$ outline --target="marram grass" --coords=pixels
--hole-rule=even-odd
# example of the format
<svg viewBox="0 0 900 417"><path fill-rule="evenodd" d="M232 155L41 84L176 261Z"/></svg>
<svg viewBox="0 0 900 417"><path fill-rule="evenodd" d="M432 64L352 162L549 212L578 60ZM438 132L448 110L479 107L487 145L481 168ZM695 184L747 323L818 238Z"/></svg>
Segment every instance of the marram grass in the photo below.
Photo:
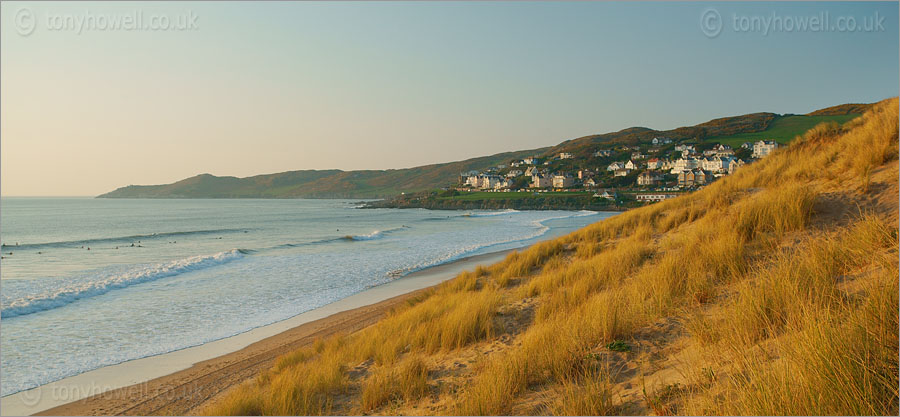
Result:
<svg viewBox="0 0 900 417"><path fill-rule="evenodd" d="M210 414L291 414L427 413L481 415L524 413L557 414L673 413L688 414L898 414L898 263L897 202L898 101L891 98L842 126L823 123L772 155L694 193L623 213L563 237L509 255L503 262L461 274L370 327L353 334L333 337L282 357L272 369L238 387L203 411ZM596 360L613 354L605 347L616 341L627 341L659 322L672 321L683 331L680 342L697 352L677 365L680 382L647 389L636 399L619 395L626 388L622 374ZM476 366L452 380L442 379L446 364L496 345L504 337L506 348L482 355ZM506 311L528 305L511 328ZM360 364L369 364L363 376L349 372Z"/></svg>

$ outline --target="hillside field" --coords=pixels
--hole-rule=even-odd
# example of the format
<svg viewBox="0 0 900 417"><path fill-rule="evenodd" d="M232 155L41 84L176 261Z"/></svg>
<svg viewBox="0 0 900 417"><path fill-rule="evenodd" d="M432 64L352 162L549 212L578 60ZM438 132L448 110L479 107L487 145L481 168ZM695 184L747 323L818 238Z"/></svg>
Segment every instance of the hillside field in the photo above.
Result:
<svg viewBox="0 0 900 417"><path fill-rule="evenodd" d="M779 117L773 121L767 129L759 132L742 133L733 135L707 138L706 142L717 142L737 148L741 146L744 142L753 142L761 140L775 140L781 144L786 144L815 126L821 123L832 122L842 124L854 118L859 116L859 114L848 114L844 115L791 115Z"/></svg>

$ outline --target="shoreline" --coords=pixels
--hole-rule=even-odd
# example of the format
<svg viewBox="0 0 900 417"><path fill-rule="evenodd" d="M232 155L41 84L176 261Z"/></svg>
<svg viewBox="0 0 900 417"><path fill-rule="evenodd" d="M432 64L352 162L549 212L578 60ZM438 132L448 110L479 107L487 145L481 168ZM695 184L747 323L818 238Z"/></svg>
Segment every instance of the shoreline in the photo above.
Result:
<svg viewBox="0 0 900 417"><path fill-rule="evenodd" d="M311 343L319 338L342 332L354 332L375 323L395 307L466 270L502 261L510 252L524 249L536 243L566 234L578 228L562 227L551 229L525 246L469 256L414 272L406 276L290 318L208 343L99 368L0 398L0 415L39 415L186 414L196 410L225 391L273 365L277 357Z"/></svg>
<svg viewBox="0 0 900 417"><path fill-rule="evenodd" d="M256 375L273 364L277 357L311 343L319 338L342 332L354 332L375 323L393 308L468 269L497 262L517 248L471 256L415 272L403 277L287 319L219 340L158 355L133 360L100 368L3 397L0 412L4 415L70 415L147 414L163 412L181 414L189 413L227 389ZM188 404L178 410L169 410L172 402Z"/></svg>

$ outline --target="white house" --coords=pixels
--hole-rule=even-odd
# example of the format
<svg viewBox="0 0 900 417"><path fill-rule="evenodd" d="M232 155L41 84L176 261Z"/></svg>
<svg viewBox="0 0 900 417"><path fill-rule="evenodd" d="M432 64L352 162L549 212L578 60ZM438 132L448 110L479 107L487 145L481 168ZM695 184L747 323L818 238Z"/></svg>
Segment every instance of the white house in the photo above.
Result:
<svg viewBox="0 0 900 417"><path fill-rule="evenodd" d="M571 159L574 157L571 153L565 152L563 152L559 154L559 159Z"/></svg>
<svg viewBox="0 0 900 417"><path fill-rule="evenodd" d="M574 178L567 174L563 175L554 175L552 179L552 183L554 188L566 188L571 187L574 183Z"/></svg>
<svg viewBox="0 0 900 417"><path fill-rule="evenodd" d="M656 137L651 140L652 145L663 145L672 143L672 140L668 138L664 137Z"/></svg>
<svg viewBox="0 0 900 417"><path fill-rule="evenodd" d="M727 172L729 164L731 159L722 157L712 157L708 158L704 158L700 160L700 168L707 171L716 172Z"/></svg>
<svg viewBox="0 0 900 417"><path fill-rule="evenodd" d="M686 171L692 170L700 167L700 164L698 160L694 158L680 158L675 161L674 165L670 172L672 174L677 174Z"/></svg>
<svg viewBox="0 0 900 417"><path fill-rule="evenodd" d="M481 189L493 189L496 185L500 183L501 179L499 176L493 175L483 175L479 184Z"/></svg>
<svg viewBox="0 0 900 417"><path fill-rule="evenodd" d="M610 150L599 150L593 154L596 157L607 157L611 155L612 151Z"/></svg>
<svg viewBox="0 0 900 417"><path fill-rule="evenodd" d="M721 161L717 158L711 157L713 158L702 158L699 160L701 169L715 172L721 169Z"/></svg>
<svg viewBox="0 0 900 417"><path fill-rule="evenodd" d="M520 170L510 170L506 175L507 178L513 178L521 175L524 173Z"/></svg>
<svg viewBox="0 0 900 417"><path fill-rule="evenodd" d="M639 168L639 165L631 160L629 160L625 165L625 169L630 170L634 170Z"/></svg>
<svg viewBox="0 0 900 417"><path fill-rule="evenodd" d="M625 163L617 161L612 163L607 167L607 171L615 171L623 169L625 169Z"/></svg>
<svg viewBox="0 0 900 417"><path fill-rule="evenodd" d="M540 159L538 158L533 157L523 158L523 163L526 165L536 165L540 163Z"/></svg>
<svg viewBox="0 0 900 417"><path fill-rule="evenodd" d="M597 186L599 184L592 178L588 178L588 179L584 181L584 186L589 188L593 188Z"/></svg>
<svg viewBox="0 0 900 417"><path fill-rule="evenodd" d="M625 169L619 169L615 171L614 176L616 177L620 177L627 176L630 171L631 170Z"/></svg>
<svg viewBox="0 0 900 417"><path fill-rule="evenodd" d="M762 158L769 155L773 151L779 146L777 142L773 141L758 141L753 144L752 158Z"/></svg>

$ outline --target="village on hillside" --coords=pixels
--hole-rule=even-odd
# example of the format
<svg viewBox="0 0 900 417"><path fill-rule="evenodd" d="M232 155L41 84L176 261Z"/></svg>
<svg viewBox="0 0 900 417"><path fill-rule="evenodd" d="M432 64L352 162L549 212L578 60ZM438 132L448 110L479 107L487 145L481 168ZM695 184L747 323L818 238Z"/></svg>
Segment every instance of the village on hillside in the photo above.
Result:
<svg viewBox="0 0 900 417"><path fill-rule="evenodd" d="M646 144L609 146L579 158L571 153L562 152L547 158L530 157L495 166L486 170L461 173L458 184L454 189L458 192L515 192L528 191L536 193L553 192L593 192L593 198L620 201L623 193L636 201L651 202L677 197L681 192L699 189L723 176L730 175L743 166L768 155L780 145L774 140L763 140L752 143L746 141L737 150L726 144L714 143L691 144L677 143L667 137L656 137Z"/></svg>

